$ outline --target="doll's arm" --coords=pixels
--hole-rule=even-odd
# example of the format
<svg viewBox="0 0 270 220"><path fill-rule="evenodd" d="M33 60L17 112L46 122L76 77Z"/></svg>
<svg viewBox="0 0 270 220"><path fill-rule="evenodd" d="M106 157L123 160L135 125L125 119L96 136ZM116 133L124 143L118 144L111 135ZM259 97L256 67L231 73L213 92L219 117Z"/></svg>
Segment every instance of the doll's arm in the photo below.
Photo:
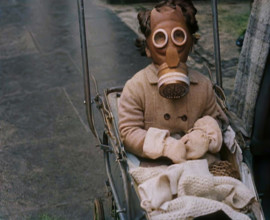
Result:
<svg viewBox="0 0 270 220"><path fill-rule="evenodd" d="M206 97L205 107L203 112L201 118L196 121L193 127L182 139L186 145L187 151L187 159L197 159L201 153L198 151L196 146L203 145L202 149L206 149L205 147L207 145L207 151L214 153L219 152L222 144L222 134L221 130L222 126L228 124L228 120L227 117L218 104L216 98L212 85L209 79L206 85L207 99Z"/></svg>
<svg viewBox="0 0 270 220"><path fill-rule="evenodd" d="M136 89L142 89L137 87L139 85L133 85L129 80L125 86L121 96L118 108L119 122L119 129L121 137L126 149L130 152L134 154L143 157L143 145L145 137L147 131L144 128L144 118L143 109L142 96L141 98L137 92L136 94Z"/></svg>

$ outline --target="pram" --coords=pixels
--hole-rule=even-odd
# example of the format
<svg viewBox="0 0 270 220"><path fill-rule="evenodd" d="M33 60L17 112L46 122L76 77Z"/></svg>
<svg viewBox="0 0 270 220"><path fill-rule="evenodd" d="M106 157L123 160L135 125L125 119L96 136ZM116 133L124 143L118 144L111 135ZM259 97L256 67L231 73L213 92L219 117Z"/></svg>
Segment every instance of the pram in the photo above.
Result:
<svg viewBox="0 0 270 220"><path fill-rule="evenodd" d="M97 139L99 148L104 151L105 166L108 179L106 183L111 202L111 219L149 219L148 215L140 206L140 198L138 192L137 185L129 173L130 164L140 166L140 159L133 155L126 152L120 138L118 128L118 111L117 113L119 99L122 91L122 87L106 89L103 95L100 95L96 86L96 94L92 98L90 91L90 77L88 67L87 47L85 30L84 7L83 0L78 0L80 28L84 78L85 98L86 110L90 128L93 134ZM242 152L236 139L233 146L230 150L225 147L221 150L222 159L227 160L233 164L235 168L239 171L241 180L245 185L257 195L251 172L249 168L242 158ZM217 84L222 86L221 71L219 53L219 46L217 20L217 1L213 0L212 3L214 22L213 20L215 49L215 57L217 73ZM93 119L92 104L95 104L101 114L104 125L103 135L99 136ZM105 219L105 215L102 202L99 198L94 200L94 219ZM219 86L215 86L222 108L226 109L224 102L225 97ZM264 219L261 207L260 212L257 216L258 219ZM94 84L96 85L95 79L93 79ZM243 141L240 145L245 143Z"/></svg>

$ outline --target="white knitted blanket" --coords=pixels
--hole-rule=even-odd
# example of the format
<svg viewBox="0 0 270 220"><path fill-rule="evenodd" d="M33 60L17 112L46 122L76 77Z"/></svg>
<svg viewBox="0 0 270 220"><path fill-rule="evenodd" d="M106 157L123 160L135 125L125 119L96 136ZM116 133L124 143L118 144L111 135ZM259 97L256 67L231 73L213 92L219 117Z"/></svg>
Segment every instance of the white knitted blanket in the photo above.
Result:
<svg viewBox="0 0 270 220"><path fill-rule="evenodd" d="M160 219L165 220L188 219L212 213L221 210L225 212L231 219L244 220L251 219L247 216L239 211L242 210L249 206L254 200L255 196L253 194L243 183L236 179L229 177L216 177L211 174L208 169L208 164L206 160L193 160L182 163L169 166L147 167L148 168L140 167L134 168L129 171L139 186L138 188L141 199L141 207L147 211L151 219L157 220Z"/></svg>

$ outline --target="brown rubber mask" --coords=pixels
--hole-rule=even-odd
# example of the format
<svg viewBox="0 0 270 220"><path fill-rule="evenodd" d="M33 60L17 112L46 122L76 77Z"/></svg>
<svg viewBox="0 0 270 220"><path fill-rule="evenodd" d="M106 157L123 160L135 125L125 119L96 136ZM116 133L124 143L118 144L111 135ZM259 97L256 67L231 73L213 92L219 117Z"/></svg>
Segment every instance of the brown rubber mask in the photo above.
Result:
<svg viewBox="0 0 270 220"><path fill-rule="evenodd" d="M158 9L153 9L151 12L151 35L146 39L149 52L154 63L159 66L158 75L158 86L160 95L166 98L173 99L179 99L188 93L190 84L188 74L186 63L188 55L192 45L192 38L189 33L185 20L181 10L177 5L175 9L167 6L164 6Z"/></svg>

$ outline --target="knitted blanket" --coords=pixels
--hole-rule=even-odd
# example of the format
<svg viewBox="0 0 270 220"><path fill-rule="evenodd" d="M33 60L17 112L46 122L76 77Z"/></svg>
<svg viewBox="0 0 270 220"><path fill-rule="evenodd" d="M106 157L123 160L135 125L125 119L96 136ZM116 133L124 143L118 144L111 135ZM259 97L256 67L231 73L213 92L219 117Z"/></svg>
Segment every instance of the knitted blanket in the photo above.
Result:
<svg viewBox="0 0 270 220"><path fill-rule="evenodd" d="M169 219L173 220L178 219L188 219L212 213L221 210L227 214L232 219L245 220L250 218L246 215L240 212L248 207L253 202L255 197L251 191L239 180L229 177L218 177L214 176L209 172L207 160L191 160L180 164L176 164L169 166L147 167L139 167L131 169L130 172L133 177L139 186L138 189L141 200L141 207L147 211L151 219L157 220L160 219Z"/></svg>

